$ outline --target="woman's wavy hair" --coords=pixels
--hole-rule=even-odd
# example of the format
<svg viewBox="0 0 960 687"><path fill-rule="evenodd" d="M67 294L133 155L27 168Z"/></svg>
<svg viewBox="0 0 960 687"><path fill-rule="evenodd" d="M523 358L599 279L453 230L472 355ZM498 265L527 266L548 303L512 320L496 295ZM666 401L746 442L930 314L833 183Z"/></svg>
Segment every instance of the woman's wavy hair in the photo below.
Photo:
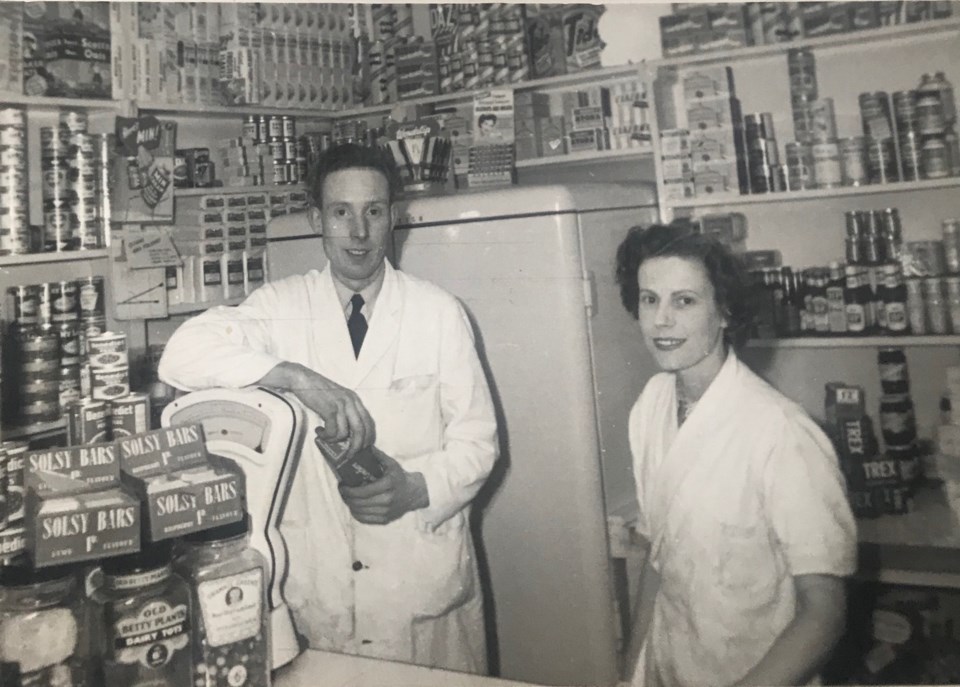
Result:
<svg viewBox="0 0 960 687"><path fill-rule="evenodd" d="M632 227L617 250L616 261L616 279L620 289L621 300L626 310L638 319L639 305L638 269L643 262L653 257L676 257L696 260L703 265L714 290L717 308L727 317L728 325L724 332L725 342L739 349L748 338L753 320L753 308L750 284L740 259L722 243L711 236L698 233L690 226L656 224L645 228L638 226Z"/></svg>

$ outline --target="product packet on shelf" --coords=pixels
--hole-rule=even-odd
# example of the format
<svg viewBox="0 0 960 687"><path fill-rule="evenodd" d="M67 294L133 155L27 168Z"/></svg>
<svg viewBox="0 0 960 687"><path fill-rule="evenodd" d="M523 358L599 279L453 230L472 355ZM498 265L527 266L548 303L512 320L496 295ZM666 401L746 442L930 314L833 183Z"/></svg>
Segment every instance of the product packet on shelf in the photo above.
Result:
<svg viewBox="0 0 960 687"><path fill-rule="evenodd" d="M138 502L121 486L117 446L111 442L64 448L56 448L27 452L24 457L26 500L25 536L28 550L34 565L39 567L84 561L136 551L140 543L140 520Z"/></svg>
<svg viewBox="0 0 960 687"><path fill-rule="evenodd" d="M164 428L117 441L123 482L140 498L143 511L144 535L149 541L154 542L238 521L242 518L244 507L244 476L240 468L230 459L207 453L202 425L195 424Z"/></svg>
<svg viewBox="0 0 960 687"><path fill-rule="evenodd" d="M162 121L151 115L143 115L138 118L116 117L117 154L113 161L114 176L119 182L113 186L116 196L113 206L113 220L120 222L172 222L174 217L173 196L173 180L176 143L176 122Z"/></svg>

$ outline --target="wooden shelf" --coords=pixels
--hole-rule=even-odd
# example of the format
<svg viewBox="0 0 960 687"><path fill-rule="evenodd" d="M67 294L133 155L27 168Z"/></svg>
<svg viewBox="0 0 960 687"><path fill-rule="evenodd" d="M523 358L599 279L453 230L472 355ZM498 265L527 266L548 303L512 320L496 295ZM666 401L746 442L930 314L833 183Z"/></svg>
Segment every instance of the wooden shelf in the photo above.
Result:
<svg viewBox="0 0 960 687"><path fill-rule="evenodd" d="M246 299L246 296L239 298L231 299L224 301L215 301L195 303L187 303L176 305L172 305L168 307L168 315L174 315L189 314L202 312L214 307L222 305L233 306L240 304Z"/></svg>
<svg viewBox="0 0 960 687"><path fill-rule="evenodd" d="M517 91L557 88L601 81L613 81L619 78L625 79L637 76L643 65L629 64L583 72L485 87L481 89L467 90L401 101L339 111L332 113L333 118L339 119L387 113L398 107L410 107L419 104L450 102L465 100L471 100L478 94L493 90L507 89Z"/></svg>
<svg viewBox="0 0 960 687"><path fill-rule="evenodd" d="M66 262L76 262L98 260L107 258L109 254L109 249L97 249L93 250L71 251L0 256L0 266L11 266L35 264Z"/></svg>
<svg viewBox="0 0 960 687"><path fill-rule="evenodd" d="M22 440L35 438L52 435L60 434L66 431L66 420L62 419L53 422L39 423L23 426L3 426L0 430L0 435L4 441L13 440Z"/></svg>
<svg viewBox="0 0 960 687"><path fill-rule="evenodd" d="M935 20L841 33L825 36L759 46L752 46L728 50L665 58L651 61L652 65L670 67L725 63L785 55L789 50L801 48L821 49L834 48L842 48L847 49L895 40L914 38L935 39L951 32L960 31L960 19L951 18L943 20Z"/></svg>
<svg viewBox="0 0 960 687"><path fill-rule="evenodd" d="M142 112L163 113L174 115L208 116L212 117L233 116L242 117L248 115L287 115L307 119L331 119L339 116L339 111L328 111L304 108L275 107L258 105L237 105L231 106L182 103L154 103L139 101L135 101L134 106Z"/></svg>
<svg viewBox="0 0 960 687"><path fill-rule="evenodd" d="M821 337L807 337L772 339L751 339L746 344L748 348L773 348L777 349L804 348L858 348L891 346L906 347L960 346L960 335L939 335L919 336L906 335L902 336L880 336L858 337L853 336Z"/></svg>
<svg viewBox="0 0 960 687"><path fill-rule="evenodd" d="M127 102L105 99L83 99L56 97L28 96L9 93L0 93L0 102L4 105L21 105L36 108L65 108L116 111L121 110Z"/></svg>
<svg viewBox="0 0 960 687"><path fill-rule="evenodd" d="M261 192L292 191L304 190L306 187L301 184L292 184L290 185L265 185L243 186L230 186L198 188L180 188L174 190L174 197L195 197L207 195L226 195L256 193Z"/></svg>
<svg viewBox="0 0 960 687"><path fill-rule="evenodd" d="M947 177L949 178L844 187L829 189L817 189L760 194L734 195L722 195L666 202L669 207L676 209L704 207L737 206L770 203L801 202L828 198L860 196L921 191L960 187L960 177Z"/></svg>
<svg viewBox="0 0 960 687"><path fill-rule="evenodd" d="M652 149L648 146L615 150L593 151L585 151L558 156L534 158L516 161L515 166L518 169L592 162L601 162L611 160L647 157L652 155Z"/></svg>

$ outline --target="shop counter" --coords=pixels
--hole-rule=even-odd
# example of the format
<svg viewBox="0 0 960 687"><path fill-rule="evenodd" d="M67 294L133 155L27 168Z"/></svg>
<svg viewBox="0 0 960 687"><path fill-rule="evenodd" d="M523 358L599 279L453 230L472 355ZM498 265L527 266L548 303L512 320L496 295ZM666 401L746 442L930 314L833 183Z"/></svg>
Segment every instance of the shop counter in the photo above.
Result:
<svg viewBox="0 0 960 687"><path fill-rule="evenodd" d="M281 668L274 674L273 687L483 687L532 687L530 683L526 683L454 672L345 654L314 650L307 650L288 665Z"/></svg>

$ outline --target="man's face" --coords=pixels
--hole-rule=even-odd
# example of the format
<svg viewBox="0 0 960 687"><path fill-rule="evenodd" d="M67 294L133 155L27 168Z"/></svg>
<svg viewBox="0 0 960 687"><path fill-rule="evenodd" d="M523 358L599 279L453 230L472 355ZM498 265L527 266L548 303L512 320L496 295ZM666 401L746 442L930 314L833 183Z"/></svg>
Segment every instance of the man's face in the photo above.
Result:
<svg viewBox="0 0 960 687"><path fill-rule="evenodd" d="M322 189L323 207L318 213L323 236L323 244L334 276L342 283L354 291L360 291L378 278L383 269L386 245L393 223L388 181L382 173L373 169L355 168L335 172L326 177Z"/></svg>

